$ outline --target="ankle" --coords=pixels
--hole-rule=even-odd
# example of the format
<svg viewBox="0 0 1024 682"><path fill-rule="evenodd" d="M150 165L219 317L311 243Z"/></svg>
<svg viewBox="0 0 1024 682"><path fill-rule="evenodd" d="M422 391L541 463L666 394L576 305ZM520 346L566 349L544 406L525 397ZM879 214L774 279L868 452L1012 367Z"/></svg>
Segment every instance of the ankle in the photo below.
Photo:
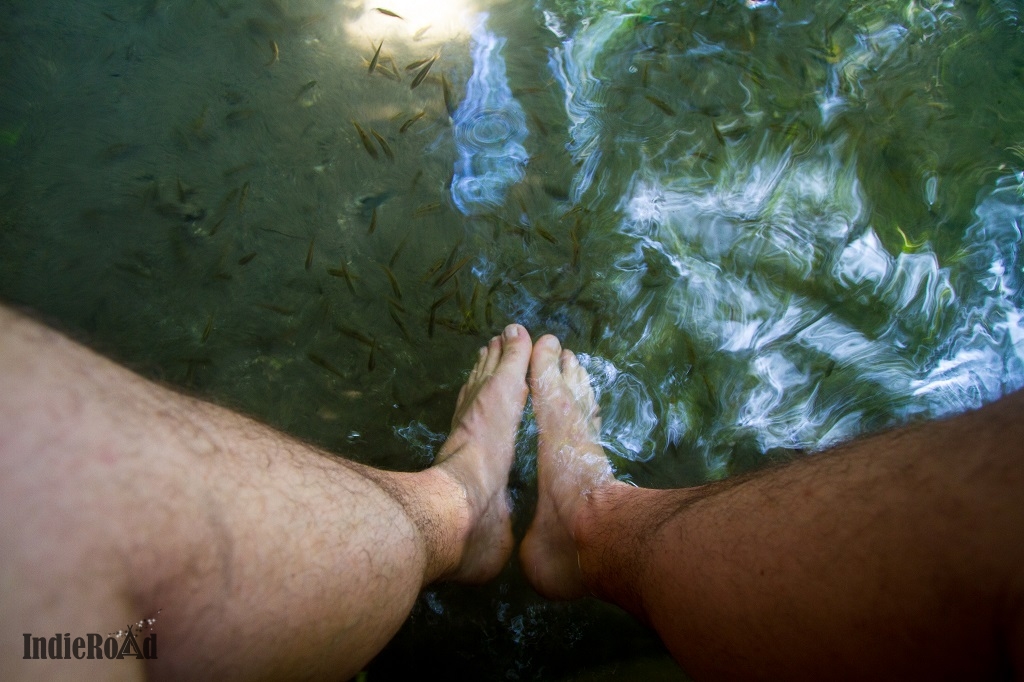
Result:
<svg viewBox="0 0 1024 682"><path fill-rule="evenodd" d="M577 550L581 579L588 592L597 598L616 604L641 620L645 619L640 589L647 544L642 536L642 520L635 518L644 509L636 503L650 491L614 480L585 493L570 528Z"/></svg>
<svg viewBox="0 0 1024 682"><path fill-rule="evenodd" d="M420 534L427 558L424 579L424 585L436 582L457 573L466 555L470 537L477 520L469 489L454 471L439 465L421 472L416 483L428 506L429 512L414 520Z"/></svg>

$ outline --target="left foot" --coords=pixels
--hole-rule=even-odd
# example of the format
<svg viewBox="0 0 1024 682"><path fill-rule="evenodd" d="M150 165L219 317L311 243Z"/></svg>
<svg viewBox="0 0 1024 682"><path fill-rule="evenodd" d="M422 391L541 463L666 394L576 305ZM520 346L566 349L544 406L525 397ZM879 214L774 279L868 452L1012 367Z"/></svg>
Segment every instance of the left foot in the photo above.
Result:
<svg viewBox="0 0 1024 682"><path fill-rule="evenodd" d="M497 575L510 557L514 542L510 522L510 508L507 489L508 476L514 458L516 434L521 421L527 395L526 373L533 345L527 331L522 325L508 325L501 337L494 337L485 348L481 348L479 358L458 398L449 438L440 450L435 467L452 477L465 492L470 514L469 529L458 567L443 577L462 582L484 582Z"/></svg>

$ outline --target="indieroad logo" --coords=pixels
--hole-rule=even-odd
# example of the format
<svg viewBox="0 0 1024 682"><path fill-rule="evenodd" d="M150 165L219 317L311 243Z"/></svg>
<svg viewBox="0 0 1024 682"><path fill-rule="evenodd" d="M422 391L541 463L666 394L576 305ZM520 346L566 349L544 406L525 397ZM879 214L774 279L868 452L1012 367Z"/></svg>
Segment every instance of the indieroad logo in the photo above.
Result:
<svg viewBox="0 0 1024 682"><path fill-rule="evenodd" d="M48 639L44 637L35 637L30 633L23 634L24 642L24 660L52 659L82 659L93 660L134 658L140 660L157 658L157 635L152 629L157 620L155 616L128 625L126 630L110 633L105 637L99 634L92 633L72 639L70 633L57 633ZM142 639L141 644L138 638L143 635L144 630L148 630L149 634Z"/></svg>

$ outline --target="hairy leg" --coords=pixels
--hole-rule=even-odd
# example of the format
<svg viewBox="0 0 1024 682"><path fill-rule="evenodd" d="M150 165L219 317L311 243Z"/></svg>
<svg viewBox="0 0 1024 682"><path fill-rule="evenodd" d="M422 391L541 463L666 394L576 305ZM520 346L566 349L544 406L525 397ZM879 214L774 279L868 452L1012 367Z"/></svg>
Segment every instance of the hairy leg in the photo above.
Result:
<svg viewBox="0 0 1024 682"><path fill-rule="evenodd" d="M452 432L433 467L417 474L383 472L329 456L251 420L150 383L53 332L0 306L0 498L4 506L0 524L1 671L3 679L80 675L103 664L102 677L208 678L283 677L343 679L359 670L398 630L423 585L442 579L476 582L492 578L509 558L512 546L506 486L527 387L524 379L532 345L525 329L514 325L484 348L458 401ZM22 661L22 632L42 636L114 632L157 612L158 658L146 669L121 660L106 663Z"/></svg>
<svg viewBox="0 0 1024 682"><path fill-rule="evenodd" d="M590 593L618 604L652 626L686 670L699 679L976 679L1009 676L1024 662L1021 598L1024 593L1024 394L1018 393L974 413L860 440L837 450L722 483L681 490L646 490L615 481L595 437L594 402L585 371L552 337L542 337L535 346L531 363L531 392L540 432L538 513L520 552L525 571L540 593L559 599Z"/></svg>

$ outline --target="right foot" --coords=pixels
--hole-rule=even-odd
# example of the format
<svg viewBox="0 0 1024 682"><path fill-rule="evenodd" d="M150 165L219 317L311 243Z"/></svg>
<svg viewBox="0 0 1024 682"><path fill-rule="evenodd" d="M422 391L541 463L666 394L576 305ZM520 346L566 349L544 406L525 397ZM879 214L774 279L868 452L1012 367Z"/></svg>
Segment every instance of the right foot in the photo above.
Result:
<svg viewBox="0 0 1024 682"><path fill-rule="evenodd" d="M563 350L555 337L548 335L538 340L533 349L530 365L530 390L539 433L538 458L538 479L539 497L535 517L522 543L520 557L523 569L532 586L543 596L554 599L570 599L588 595L581 575L574 533L578 516L590 495L599 487L617 485L610 463L599 443L600 428L595 397L586 371L571 351Z"/></svg>

